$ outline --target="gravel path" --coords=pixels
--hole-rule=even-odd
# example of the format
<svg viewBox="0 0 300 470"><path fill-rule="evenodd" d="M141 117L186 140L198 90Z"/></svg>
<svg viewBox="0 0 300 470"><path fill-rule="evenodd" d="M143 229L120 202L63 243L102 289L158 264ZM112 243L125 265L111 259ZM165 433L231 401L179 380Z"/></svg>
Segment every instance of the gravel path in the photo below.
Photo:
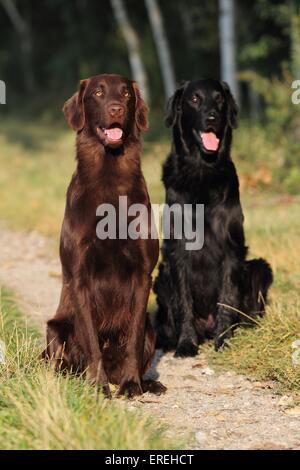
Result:
<svg viewBox="0 0 300 470"><path fill-rule="evenodd" d="M291 397L287 396L281 397L276 394L276 385L272 382L259 382L233 372L217 373L208 366L205 356L201 353L194 359L174 359L171 354L162 356L158 351L151 375L156 376L169 388L165 396L158 397L147 394L140 398L128 403L129 409L142 409L162 422L168 424L170 436L187 441L190 448L197 449L300 449L300 407L295 406ZM48 240L35 232L29 233L13 232L0 225L0 284L12 289L16 294L21 308L39 328L44 329L46 320L54 314L58 302L60 290L60 265Z"/></svg>

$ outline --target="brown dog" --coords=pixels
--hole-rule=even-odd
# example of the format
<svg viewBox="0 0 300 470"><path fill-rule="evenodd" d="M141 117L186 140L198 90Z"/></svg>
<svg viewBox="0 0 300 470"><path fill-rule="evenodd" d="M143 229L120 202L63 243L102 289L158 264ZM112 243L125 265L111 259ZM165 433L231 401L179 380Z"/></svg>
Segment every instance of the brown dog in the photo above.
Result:
<svg viewBox="0 0 300 470"><path fill-rule="evenodd" d="M147 107L141 98L139 90L135 82L117 75L99 75L81 81L79 89L65 104L63 110L70 126L76 131L77 168L68 189L65 214L61 235L60 254L63 273L63 282L60 303L55 317L47 323L47 348L43 356L54 361L57 370L64 369L80 372L86 370L91 381L109 395L109 383L120 385L119 394L138 395L146 391L161 393L166 389L160 382L142 380L142 376L149 367L155 350L155 337L146 312L149 293L151 286L151 274L158 260L158 239L98 239L95 229L100 218L95 215L99 204L110 203L115 207L118 221L118 206L119 196L127 196L129 205L139 203L147 207L148 219L151 215L150 201L140 165L140 131L147 129Z"/></svg>

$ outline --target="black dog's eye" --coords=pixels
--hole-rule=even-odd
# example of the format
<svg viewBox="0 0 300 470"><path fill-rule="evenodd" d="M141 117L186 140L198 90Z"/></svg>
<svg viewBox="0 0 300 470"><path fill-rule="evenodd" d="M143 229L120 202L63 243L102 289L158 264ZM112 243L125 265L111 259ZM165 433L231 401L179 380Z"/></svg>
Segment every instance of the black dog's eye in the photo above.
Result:
<svg viewBox="0 0 300 470"><path fill-rule="evenodd" d="M223 103L224 100L222 95L220 94L222 93L216 93L215 98L215 99L217 102L218 103Z"/></svg>
<svg viewBox="0 0 300 470"><path fill-rule="evenodd" d="M201 104L202 100L201 96L197 95L199 94L194 94L191 99L191 102L194 104Z"/></svg>

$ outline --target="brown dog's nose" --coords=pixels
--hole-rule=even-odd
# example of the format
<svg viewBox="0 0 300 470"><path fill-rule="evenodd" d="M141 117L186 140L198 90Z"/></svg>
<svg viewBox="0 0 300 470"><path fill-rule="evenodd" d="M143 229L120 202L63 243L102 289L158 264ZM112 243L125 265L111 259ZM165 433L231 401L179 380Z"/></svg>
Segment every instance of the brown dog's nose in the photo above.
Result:
<svg viewBox="0 0 300 470"><path fill-rule="evenodd" d="M119 117L123 116L124 112L124 107L122 105L118 104L113 104L109 106L108 110L109 114L113 117Z"/></svg>

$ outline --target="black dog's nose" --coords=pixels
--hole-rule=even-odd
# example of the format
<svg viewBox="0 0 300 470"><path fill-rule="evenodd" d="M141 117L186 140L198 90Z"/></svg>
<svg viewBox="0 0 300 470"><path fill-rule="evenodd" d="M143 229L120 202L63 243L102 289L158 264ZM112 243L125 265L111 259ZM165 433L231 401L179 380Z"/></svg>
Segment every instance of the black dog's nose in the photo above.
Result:
<svg viewBox="0 0 300 470"><path fill-rule="evenodd" d="M124 113L124 107L121 105L117 104L113 104L109 106L108 110L109 114L113 117L121 117Z"/></svg>
<svg viewBox="0 0 300 470"><path fill-rule="evenodd" d="M207 119L207 120L211 122L215 121L217 116L215 111L210 111L212 112L209 112Z"/></svg>

